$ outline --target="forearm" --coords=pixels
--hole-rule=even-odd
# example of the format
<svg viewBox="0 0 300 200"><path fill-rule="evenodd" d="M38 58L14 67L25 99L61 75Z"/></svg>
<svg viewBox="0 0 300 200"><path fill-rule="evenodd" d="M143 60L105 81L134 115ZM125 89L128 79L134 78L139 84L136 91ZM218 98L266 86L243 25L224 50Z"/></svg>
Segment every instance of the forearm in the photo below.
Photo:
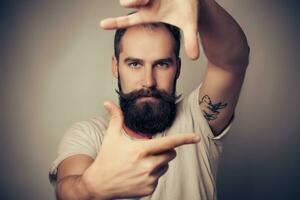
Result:
<svg viewBox="0 0 300 200"><path fill-rule="evenodd" d="M58 182L57 181L56 190L56 195L58 200L92 200L94 199L90 193L88 191L85 184L82 180L82 176L78 175L74 175L72 176L68 176L62 179Z"/></svg>
<svg viewBox="0 0 300 200"><path fill-rule="evenodd" d="M235 70L239 71L244 69L248 66L249 49L246 37L240 26L238 24L224 9L213 0L201 0L200 3L200 12L198 22L198 26L201 39L204 50L207 57L209 61L215 65L223 68L228 71Z"/></svg>

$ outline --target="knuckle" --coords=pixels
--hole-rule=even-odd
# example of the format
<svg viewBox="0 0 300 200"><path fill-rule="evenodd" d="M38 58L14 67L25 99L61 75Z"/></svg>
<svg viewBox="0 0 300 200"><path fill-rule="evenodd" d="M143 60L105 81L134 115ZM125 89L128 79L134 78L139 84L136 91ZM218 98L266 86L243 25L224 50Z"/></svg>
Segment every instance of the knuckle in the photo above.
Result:
<svg viewBox="0 0 300 200"><path fill-rule="evenodd" d="M137 149L134 149L135 153L137 159L142 159L145 155L145 150L139 148L135 148Z"/></svg>
<svg viewBox="0 0 300 200"><path fill-rule="evenodd" d="M119 25L121 26L125 26L125 25L129 24L130 20L131 19L127 16L123 16L125 17L121 17L119 21Z"/></svg>
<svg viewBox="0 0 300 200"><path fill-rule="evenodd" d="M136 153L139 157L145 157L147 154L147 150L146 150L144 145L143 147L143 143L137 143L135 147Z"/></svg>
<svg viewBox="0 0 300 200"><path fill-rule="evenodd" d="M146 179L148 180L148 185L151 186L155 186L158 181L158 177L156 176L150 176Z"/></svg>
<svg viewBox="0 0 300 200"><path fill-rule="evenodd" d="M156 187L152 185L151 185L145 188L145 195L150 195L154 193L152 192L154 192Z"/></svg>
<svg viewBox="0 0 300 200"><path fill-rule="evenodd" d="M143 168L146 172L151 173L153 171L154 165L152 162L148 161L143 163Z"/></svg>
<svg viewBox="0 0 300 200"><path fill-rule="evenodd" d="M166 142L166 147L167 145L169 149L172 148L174 148L176 141L173 137L169 137Z"/></svg>
<svg viewBox="0 0 300 200"><path fill-rule="evenodd" d="M133 147L129 150L128 154L130 159L129 159L132 163L136 163L142 160L144 156L145 155L144 150L140 149L136 147Z"/></svg>

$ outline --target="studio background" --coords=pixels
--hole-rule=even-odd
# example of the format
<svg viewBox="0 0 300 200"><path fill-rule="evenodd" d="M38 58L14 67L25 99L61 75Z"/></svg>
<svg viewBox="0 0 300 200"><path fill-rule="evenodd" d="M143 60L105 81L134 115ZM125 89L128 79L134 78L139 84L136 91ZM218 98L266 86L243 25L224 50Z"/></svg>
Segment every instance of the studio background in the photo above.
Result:
<svg viewBox="0 0 300 200"><path fill-rule="evenodd" d="M54 191L48 180L48 172L51 162L55 159L58 144L65 130L75 122L99 115L106 115L102 104L106 100L118 101L114 90L117 86L116 81L111 75L111 58L113 51L113 32L100 30L98 26L100 19L111 16L118 16L129 12L120 7L117 0L88 0L40 1L34 0L1 2L0 103L0 146L1 160L0 199L11 199L50 200L54 199ZM250 63L236 112L236 117L230 133L226 139L217 182L219 199L300 199L299 185L300 153L299 141L300 137L299 112L300 92L299 67L299 3L289 0L283 1L253 0L219 0L218 2L238 21L247 35L251 51ZM198 86L205 70L206 59L203 53L197 62L189 61L182 50L182 72L177 87L177 92L186 95Z"/></svg>

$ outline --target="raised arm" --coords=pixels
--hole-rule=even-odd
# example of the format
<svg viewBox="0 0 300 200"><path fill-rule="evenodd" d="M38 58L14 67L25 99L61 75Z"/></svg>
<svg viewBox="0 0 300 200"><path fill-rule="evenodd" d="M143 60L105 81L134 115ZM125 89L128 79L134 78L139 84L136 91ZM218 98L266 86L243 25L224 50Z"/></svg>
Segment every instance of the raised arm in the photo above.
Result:
<svg viewBox="0 0 300 200"><path fill-rule="evenodd" d="M119 28L144 23L159 22L163 22L171 24L181 28L184 34L184 44L187 55L193 59L198 58L199 53L199 49L197 37L199 32L204 51L208 59L208 66L199 94L199 104L204 116L207 120L215 136L219 135L228 124L232 118L238 99L248 63L249 55L249 47L245 35L240 27L234 19L219 5L213 0L150 0L146 1L138 0L120 0L122 6L136 8L139 10L132 15L114 18L109 18L101 21L101 27L107 29Z"/></svg>
<svg viewBox="0 0 300 200"><path fill-rule="evenodd" d="M200 34L203 47L208 60L207 70L199 93L199 104L204 115L213 131L216 136L226 127L232 118L237 103L247 66L248 66L249 53L249 49L245 34L235 20L219 5L213 0L202 0L201 2L200 13L198 21Z"/></svg>

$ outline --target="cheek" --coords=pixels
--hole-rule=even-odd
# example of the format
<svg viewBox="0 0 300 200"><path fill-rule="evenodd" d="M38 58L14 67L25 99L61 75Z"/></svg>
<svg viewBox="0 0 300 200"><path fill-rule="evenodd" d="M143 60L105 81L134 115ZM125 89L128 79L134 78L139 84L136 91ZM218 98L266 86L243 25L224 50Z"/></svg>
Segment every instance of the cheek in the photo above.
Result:
<svg viewBox="0 0 300 200"><path fill-rule="evenodd" d="M157 76L157 85L159 89L163 89L169 92L172 92L175 79L176 74L176 70L172 70L162 73L157 73L156 78Z"/></svg>
<svg viewBox="0 0 300 200"><path fill-rule="evenodd" d="M131 82L130 84L130 79L127 80L126 77L125 77L121 75L120 76L120 80L119 78L120 84L120 85L122 89L123 92L126 93L130 92L130 88Z"/></svg>
<svg viewBox="0 0 300 200"><path fill-rule="evenodd" d="M132 92L134 90L138 89L139 82L140 82L138 78L141 77L137 74L134 74L131 72L127 70L128 71L121 71L120 69L119 74L121 87L123 92L126 93Z"/></svg>

